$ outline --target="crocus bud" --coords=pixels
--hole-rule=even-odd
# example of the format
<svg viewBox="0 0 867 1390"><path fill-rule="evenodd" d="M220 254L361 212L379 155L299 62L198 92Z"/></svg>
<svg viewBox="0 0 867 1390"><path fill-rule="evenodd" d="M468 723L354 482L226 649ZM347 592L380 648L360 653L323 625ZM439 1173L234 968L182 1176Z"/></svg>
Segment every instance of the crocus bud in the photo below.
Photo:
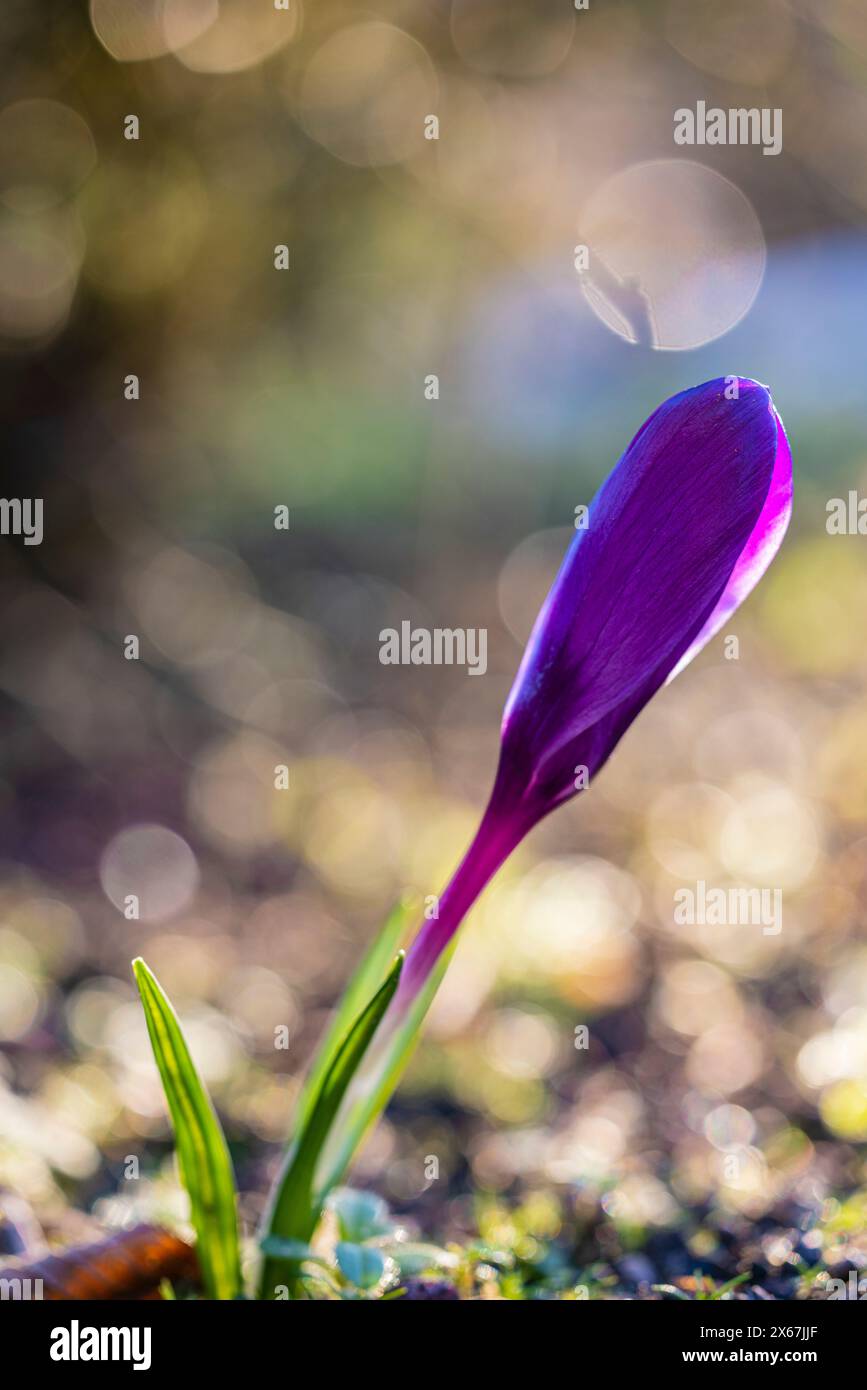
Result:
<svg viewBox="0 0 867 1390"><path fill-rule="evenodd" d="M475 838L440 901L438 918L424 924L410 947L393 1007L405 1011L422 989L440 955L485 884L530 829L550 811L583 789L575 768L585 768L591 780L649 699L709 641L757 583L780 546L791 513L792 471L788 440L767 388L752 380L729 377L705 383L666 400L645 422L591 503L587 526L576 534L536 621L504 711L499 764L491 797Z"/></svg>

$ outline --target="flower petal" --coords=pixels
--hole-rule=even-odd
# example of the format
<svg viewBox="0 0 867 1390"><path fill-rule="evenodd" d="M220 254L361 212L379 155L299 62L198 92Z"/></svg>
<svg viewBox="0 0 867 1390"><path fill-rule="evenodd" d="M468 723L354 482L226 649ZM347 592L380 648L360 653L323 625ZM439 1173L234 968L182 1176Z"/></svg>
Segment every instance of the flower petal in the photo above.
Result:
<svg viewBox="0 0 867 1390"><path fill-rule="evenodd" d="M581 762L592 772L601 766L632 719L683 659L692 656L721 625L762 574L782 538L790 506L792 462L767 389L753 380L722 378L685 391L665 402L644 424L590 506L588 529L578 532L538 618L506 706L499 783L508 782L511 800L522 778L540 815L575 791L571 770Z"/></svg>
<svg viewBox="0 0 867 1390"><path fill-rule="evenodd" d="M757 584L769 566L781 544L791 517L793 492L792 461L789 443L781 420L774 410L777 433L777 445L773 475L767 497L752 535L737 562L721 598L704 627L669 675L668 680L672 680L716 634Z"/></svg>

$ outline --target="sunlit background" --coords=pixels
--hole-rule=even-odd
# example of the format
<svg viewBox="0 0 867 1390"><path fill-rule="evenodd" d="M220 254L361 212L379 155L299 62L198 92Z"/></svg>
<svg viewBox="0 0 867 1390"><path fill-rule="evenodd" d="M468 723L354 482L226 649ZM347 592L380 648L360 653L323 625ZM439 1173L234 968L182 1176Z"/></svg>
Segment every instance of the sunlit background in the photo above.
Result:
<svg viewBox="0 0 867 1390"><path fill-rule="evenodd" d="M867 242L867 14L855 0L591 1L589 10L520 0L293 0L281 11L269 0L5 0L0 25L6 57L0 114L0 322L8 495L45 498L44 544L3 540L0 1002L0 1184L29 1200L49 1233L70 1237L140 1215L181 1214L164 1105L128 963L143 953L176 1003L234 1145L247 1221L253 1223L313 1045L366 942L399 896L439 892L474 826L494 767L500 710L536 610L584 504L645 416L665 395L715 375L738 372L769 383L792 440L797 480L795 519L781 558L734 625L740 659L726 660L721 638L643 714L593 789L536 830L474 910L412 1069L354 1172L429 1232L472 1225L472 1194L554 1190L631 1228L652 1230L706 1205L755 1218L792 1194L829 1222L862 1221L867 1131L867 684L865 539L826 534L826 500L867 486ZM489 630L488 673L380 665L378 632L401 623ZM783 889L783 928L676 926L673 893L696 881ZM782 108L784 149L674 146L673 111L696 104ZM652 310L655 348L638 340L620 294L639 282ZM575 270L579 244L595 249L609 283ZM123 915L128 893L140 897L140 921Z"/></svg>

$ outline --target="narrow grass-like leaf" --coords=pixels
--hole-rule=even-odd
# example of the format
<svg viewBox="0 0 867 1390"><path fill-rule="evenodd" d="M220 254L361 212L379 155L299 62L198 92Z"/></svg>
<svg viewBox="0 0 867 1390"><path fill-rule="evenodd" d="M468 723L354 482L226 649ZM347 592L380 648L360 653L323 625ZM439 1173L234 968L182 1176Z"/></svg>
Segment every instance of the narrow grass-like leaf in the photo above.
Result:
<svg viewBox="0 0 867 1390"><path fill-rule="evenodd" d="M742 1283L752 1276L749 1270L730 1279L722 1285L714 1289L711 1293L707 1295L710 1301L717 1301L723 1299Z"/></svg>
<svg viewBox="0 0 867 1390"><path fill-rule="evenodd" d="M358 1098L342 1110L328 1137L316 1175L316 1190L325 1193L331 1191L342 1179L356 1151L393 1094L418 1041L421 1025L451 959L454 948L453 943L443 954L425 985L390 1038L386 1047L377 1058L375 1068L363 1081Z"/></svg>
<svg viewBox="0 0 867 1390"><path fill-rule="evenodd" d="M318 1221L325 1192L314 1184L320 1155L341 1102L396 990L403 961L401 953L395 961L387 977L342 1038L307 1108L305 1122L298 1132L273 1189L265 1226L265 1238L309 1242ZM274 1299L278 1285L292 1285L298 1277L298 1262L269 1255L264 1259L260 1284L260 1298Z"/></svg>
<svg viewBox="0 0 867 1390"><path fill-rule="evenodd" d="M416 900L406 897L396 906L380 929L351 978L318 1049L297 1104L295 1118L295 1132L299 1133L309 1118L311 1108L318 1095L324 1078L347 1032L382 983L395 957L402 938L418 907Z"/></svg>
<svg viewBox="0 0 867 1390"><path fill-rule="evenodd" d="M210 1098L194 1066L175 1011L152 972L140 957L132 962L155 1058L161 1078L174 1130L181 1179L191 1202L191 1220L197 1236L197 1255L206 1292L213 1299L231 1300L242 1292L240 1265L235 1181L226 1139Z"/></svg>

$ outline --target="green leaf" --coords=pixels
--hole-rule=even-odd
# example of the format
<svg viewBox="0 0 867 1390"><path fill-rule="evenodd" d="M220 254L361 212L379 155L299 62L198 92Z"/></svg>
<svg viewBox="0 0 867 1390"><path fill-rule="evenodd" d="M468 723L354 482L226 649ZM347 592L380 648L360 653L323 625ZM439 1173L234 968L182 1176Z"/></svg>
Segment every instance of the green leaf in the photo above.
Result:
<svg viewBox="0 0 867 1390"><path fill-rule="evenodd" d="M750 1271L746 1272L732 1278L722 1285L716 1288L709 1296L711 1301L723 1300L731 1292L750 1277Z"/></svg>
<svg viewBox="0 0 867 1390"><path fill-rule="evenodd" d="M374 1193L360 1191L349 1188L342 1188L332 1192L326 1206L336 1214L340 1239L347 1242L360 1243L376 1237L393 1233L396 1224L390 1216L387 1205L381 1197Z"/></svg>
<svg viewBox="0 0 867 1390"><path fill-rule="evenodd" d="M194 1066L176 1014L158 982L141 957L132 962L155 1058L161 1077L174 1130L181 1179L190 1199L192 1223L197 1237L197 1255L206 1291L212 1299L230 1300L242 1293L235 1182L228 1146L216 1112Z"/></svg>
<svg viewBox="0 0 867 1390"><path fill-rule="evenodd" d="M291 1260L304 1260L312 1257L312 1251L309 1244L300 1240L286 1239L273 1235L264 1238L260 1243L261 1250L267 1255L272 1255L277 1258Z"/></svg>
<svg viewBox="0 0 867 1390"><path fill-rule="evenodd" d="M385 1271L385 1258L376 1248L349 1242L339 1242L336 1247L336 1255L339 1267L346 1278L358 1288L367 1290L379 1283Z"/></svg>
<svg viewBox="0 0 867 1390"><path fill-rule="evenodd" d="M394 960L409 919L418 906L414 899L406 897L397 905L379 931L361 961L349 983L320 1045L297 1104L295 1119L295 1132L299 1132L306 1123L321 1088L322 1082L338 1051L347 1032L379 987Z"/></svg>
<svg viewBox="0 0 867 1390"><path fill-rule="evenodd" d="M364 1068L370 1073L359 1078L359 1099L341 1113L330 1135L316 1174L316 1189L325 1194L333 1189L342 1178L355 1152L391 1097L415 1047L422 1022L450 961L454 948L453 942L443 953L426 984L406 1012L405 1016L375 1060L375 1068Z"/></svg>
<svg viewBox="0 0 867 1390"><path fill-rule="evenodd" d="M341 1102L396 990L403 961L402 952L395 960L387 977L343 1037L307 1109L307 1117L286 1157L283 1168L273 1188L265 1225L266 1238L274 1235L287 1240L309 1241L319 1219L324 1193L315 1183L318 1161ZM290 1283L297 1278L297 1262L267 1255L263 1263L260 1290L260 1298L274 1298L277 1283Z"/></svg>
<svg viewBox="0 0 867 1390"><path fill-rule="evenodd" d="M327 1261L315 1253L308 1243L299 1240L285 1239L274 1235L264 1237L260 1244L261 1251L267 1256L272 1256L279 1260L298 1262L308 1261L328 1267Z"/></svg>

